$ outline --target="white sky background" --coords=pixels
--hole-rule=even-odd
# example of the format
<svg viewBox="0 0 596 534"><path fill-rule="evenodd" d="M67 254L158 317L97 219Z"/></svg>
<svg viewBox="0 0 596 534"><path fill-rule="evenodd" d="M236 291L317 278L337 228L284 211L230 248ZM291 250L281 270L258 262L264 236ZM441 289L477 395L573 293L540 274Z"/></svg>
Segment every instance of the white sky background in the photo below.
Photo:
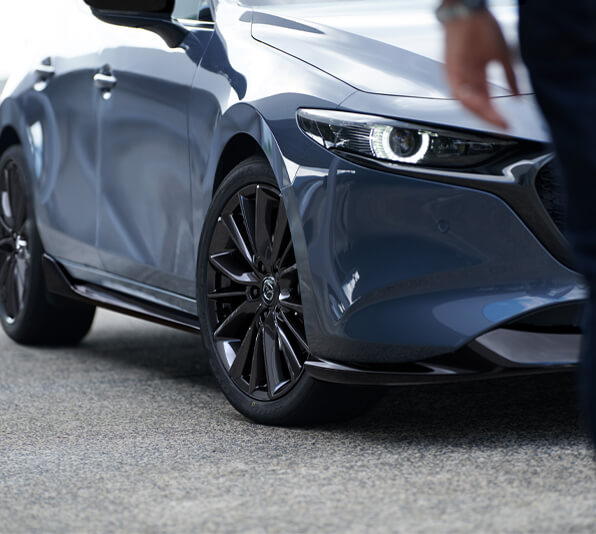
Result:
<svg viewBox="0 0 596 534"><path fill-rule="evenodd" d="M55 44L59 45L67 32L71 21L76 18L79 13L86 8L82 0L0 0L0 79L5 79L14 70L29 65L34 57L38 60L44 57L44 48L53 49Z"/></svg>

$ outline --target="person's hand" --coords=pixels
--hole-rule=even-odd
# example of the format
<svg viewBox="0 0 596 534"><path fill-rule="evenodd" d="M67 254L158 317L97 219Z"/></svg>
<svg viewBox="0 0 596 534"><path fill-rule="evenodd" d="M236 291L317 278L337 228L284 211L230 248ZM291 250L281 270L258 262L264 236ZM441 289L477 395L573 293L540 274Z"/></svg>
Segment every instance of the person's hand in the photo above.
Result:
<svg viewBox="0 0 596 534"><path fill-rule="evenodd" d="M519 95L516 79L511 63L510 54L498 22L488 10L484 9L468 17L455 19L445 24L446 36L446 66L448 79L454 97L461 101L464 106L484 119L499 127L506 128L506 122L493 106L489 97L488 85L486 69L490 62L495 61L501 63L505 71L508 82L514 94Z"/></svg>

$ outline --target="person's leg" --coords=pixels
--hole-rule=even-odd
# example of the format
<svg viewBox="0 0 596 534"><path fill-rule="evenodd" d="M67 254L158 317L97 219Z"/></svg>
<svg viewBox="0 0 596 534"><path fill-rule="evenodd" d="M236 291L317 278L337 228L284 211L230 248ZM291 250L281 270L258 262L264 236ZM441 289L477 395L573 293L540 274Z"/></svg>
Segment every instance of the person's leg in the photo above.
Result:
<svg viewBox="0 0 596 534"><path fill-rule="evenodd" d="M522 56L529 70L538 102L551 129L554 144L563 172L567 191L568 211L567 221L569 238L577 258L579 268L586 277L591 290L586 318L580 375L580 391L584 416L592 439L596 444L596 0L576 0L562 4L560 0L524 0L520 7L520 40Z"/></svg>

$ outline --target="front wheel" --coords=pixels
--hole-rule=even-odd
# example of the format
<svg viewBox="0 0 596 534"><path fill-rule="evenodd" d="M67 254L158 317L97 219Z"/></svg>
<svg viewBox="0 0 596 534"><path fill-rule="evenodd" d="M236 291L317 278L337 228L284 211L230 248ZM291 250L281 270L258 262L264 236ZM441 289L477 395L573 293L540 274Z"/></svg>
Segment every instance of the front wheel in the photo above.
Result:
<svg viewBox="0 0 596 534"><path fill-rule="evenodd" d="M215 195L205 221L199 249L197 284L198 306L203 342L209 354L212 369L225 395L236 409L255 422L276 425L296 425L349 417L359 414L376 395L351 388L318 382L305 373L304 364L310 354L307 341L297 265L285 207L273 174L267 162L261 158L251 158L232 169Z"/></svg>

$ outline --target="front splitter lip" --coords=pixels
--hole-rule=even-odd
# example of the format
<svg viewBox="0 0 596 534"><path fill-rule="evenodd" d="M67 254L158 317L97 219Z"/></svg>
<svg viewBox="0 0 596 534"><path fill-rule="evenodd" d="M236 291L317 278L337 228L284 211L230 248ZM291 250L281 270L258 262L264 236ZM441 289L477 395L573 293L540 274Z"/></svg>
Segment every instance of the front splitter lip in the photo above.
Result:
<svg viewBox="0 0 596 534"><path fill-rule="evenodd" d="M372 365L366 366L354 364L341 363L321 358L312 357L305 364L306 371L312 378L322 381L342 384L388 386L434 384L471 381L495 378L561 372L569 372L575 369L579 361L581 334L557 334L526 332L503 328L494 330L477 338L461 350L459 358L455 361L452 355L441 356L418 362L403 364L397 364L390 369Z"/></svg>

